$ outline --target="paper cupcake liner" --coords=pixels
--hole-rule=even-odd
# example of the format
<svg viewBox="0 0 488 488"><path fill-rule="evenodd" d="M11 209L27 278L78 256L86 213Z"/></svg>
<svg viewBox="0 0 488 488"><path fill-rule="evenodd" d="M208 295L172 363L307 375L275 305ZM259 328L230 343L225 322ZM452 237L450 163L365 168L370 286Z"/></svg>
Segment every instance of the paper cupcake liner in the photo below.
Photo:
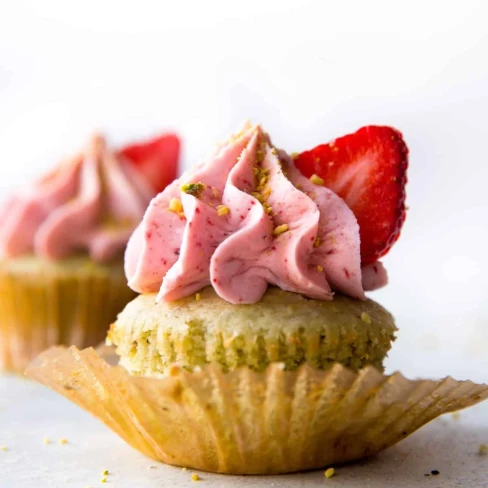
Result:
<svg viewBox="0 0 488 488"><path fill-rule="evenodd" d="M84 260L81 265L65 269L62 265L43 265L26 267L26 271L0 266L0 369L15 371L22 371L39 353L56 344L76 345L80 347L94 346L105 338L107 329L118 313L135 295L126 285L121 265L113 266L84 265Z"/></svg>
<svg viewBox="0 0 488 488"><path fill-rule="evenodd" d="M244 368L225 374L212 365L192 374L175 366L168 377L159 379L130 376L121 366L111 366L91 348L80 351L75 347L49 349L27 368L26 374L60 393L93 414L132 446L152 458L170 464L207 471L236 474L277 474L318 468L370 456L396 443L439 415L467 407L488 398L488 385L480 385L467 381L461 382L448 377L441 380L408 380L398 373L386 377L371 366L355 374L338 363L328 371L317 370L305 365L293 372L284 371L279 364L271 364L263 374Z"/></svg>

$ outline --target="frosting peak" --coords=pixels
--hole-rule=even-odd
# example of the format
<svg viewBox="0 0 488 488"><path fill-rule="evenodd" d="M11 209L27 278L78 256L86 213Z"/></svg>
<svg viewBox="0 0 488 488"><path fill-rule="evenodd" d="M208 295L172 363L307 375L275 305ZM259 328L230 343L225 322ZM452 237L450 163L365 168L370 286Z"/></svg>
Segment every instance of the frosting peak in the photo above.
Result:
<svg viewBox="0 0 488 488"><path fill-rule="evenodd" d="M88 251L94 261L107 261L122 253L131 233L142 218L146 207L154 193L148 183L132 164L107 147L105 139L100 135L94 135L83 151L64 161L48 174L29 185L11 198L0 212L0 256L13 257L32 252L48 259L59 259L77 251Z"/></svg>
<svg viewBox="0 0 488 488"><path fill-rule="evenodd" d="M276 150L260 126L246 128L209 158L186 172L151 202L142 222L131 237L126 253L126 273L131 287L141 293L159 291L158 299L170 301L184 297L210 284L222 298L233 304L259 302L270 284L317 299L330 300L336 290L360 299L364 299L359 246L359 229L355 216L342 199L325 187L313 183L296 169L292 159L285 152ZM374 271L368 274L367 284L372 288L384 284L385 275L377 279Z"/></svg>

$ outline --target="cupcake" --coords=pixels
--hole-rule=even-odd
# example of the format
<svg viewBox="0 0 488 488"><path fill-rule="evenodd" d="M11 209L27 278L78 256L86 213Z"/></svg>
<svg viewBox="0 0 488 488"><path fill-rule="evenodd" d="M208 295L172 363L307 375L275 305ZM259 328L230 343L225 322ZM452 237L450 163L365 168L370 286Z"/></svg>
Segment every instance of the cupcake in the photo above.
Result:
<svg viewBox="0 0 488 488"><path fill-rule="evenodd" d="M127 286L123 269L123 253L130 235L140 221L151 198L160 191L176 176L179 144L176 136L168 134L147 143L131 145L119 151L110 149L101 135L95 135L82 151L63 161L49 173L21 190L8 200L0 211L0 367L7 370L22 371L31 360L48 347L58 344L76 345L80 347L93 346L103 340L108 327L122 307L136 295Z"/></svg>
<svg viewBox="0 0 488 488"><path fill-rule="evenodd" d="M123 309L108 332L107 343L114 346L119 365L110 365L115 356L99 354L92 349L56 348L46 351L27 370L27 374L58 391L95 415L133 446L153 458L174 465L224 473L269 474L312 469L369 456L391 446L437 416L470 405L488 397L488 386L452 380L407 380L398 373L385 377L382 365L397 330L391 314L364 294L387 284L387 272L378 260L389 250L399 234L405 215L404 203L408 152L400 132L387 127L370 127L293 157L275 148L260 126L247 126L202 163L189 170L153 199L127 246L124 266L130 288L141 294Z"/></svg>

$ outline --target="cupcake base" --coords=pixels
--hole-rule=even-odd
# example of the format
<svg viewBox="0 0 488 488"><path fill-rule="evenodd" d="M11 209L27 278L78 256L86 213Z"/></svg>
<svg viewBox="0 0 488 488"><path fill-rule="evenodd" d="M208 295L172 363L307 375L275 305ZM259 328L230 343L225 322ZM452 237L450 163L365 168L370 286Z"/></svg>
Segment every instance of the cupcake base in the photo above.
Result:
<svg viewBox="0 0 488 488"><path fill-rule="evenodd" d="M15 371L22 371L39 353L56 344L74 344L80 347L94 346L102 341L111 322L115 319L116 315L135 295L127 286L121 261L110 264L95 264L87 257L76 257L52 263L32 256L0 261L0 369Z"/></svg>
<svg viewBox="0 0 488 488"><path fill-rule="evenodd" d="M459 382L449 377L438 381L405 379L399 372L388 377L370 366L355 374L338 363L327 371L316 370L305 364L291 373L275 362L261 374L244 367L225 374L215 367L208 366L197 372L189 373L177 367L170 368L170 375L162 379L135 377L119 366L111 366L91 348L81 351L74 347L68 349L59 347L46 351L25 371L28 376L52 388L93 414L132 446L152 458L169 464L207 471L234 474L278 474L313 469L367 457L393 445L439 415L467 407L488 398L488 385L478 385L469 381Z"/></svg>

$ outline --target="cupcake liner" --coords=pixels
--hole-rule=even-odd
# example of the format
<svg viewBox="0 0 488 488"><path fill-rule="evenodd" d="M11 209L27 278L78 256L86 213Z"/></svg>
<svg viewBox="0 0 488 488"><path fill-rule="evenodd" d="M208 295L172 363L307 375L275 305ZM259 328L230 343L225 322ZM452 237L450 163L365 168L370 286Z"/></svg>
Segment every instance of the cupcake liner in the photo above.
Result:
<svg viewBox="0 0 488 488"><path fill-rule="evenodd" d="M118 313L135 295L126 285L122 265L96 265L87 260L69 261L67 265L46 263L38 261L0 262L0 369L15 371L22 371L39 353L56 344L74 344L80 347L94 346L104 339L108 327Z"/></svg>
<svg viewBox="0 0 488 488"><path fill-rule="evenodd" d="M449 377L439 380L407 380L399 372L387 377L370 366L355 374L338 363L325 372L305 365L290 373L277 363L272 364L261 374L244 367L225 374L212 365L192 374L175 366L165 378L147 378L131 376L121 366L110 366L95 350L57 347L45 352L26 369L27 375L60 393L93 414L132 446L152 458L170 464L207 471L235 474L277 474L318 468L370 456L396 443L439 415L467 407L488 398L488 385L480 385L467 381L457 381Z"/></svg>

